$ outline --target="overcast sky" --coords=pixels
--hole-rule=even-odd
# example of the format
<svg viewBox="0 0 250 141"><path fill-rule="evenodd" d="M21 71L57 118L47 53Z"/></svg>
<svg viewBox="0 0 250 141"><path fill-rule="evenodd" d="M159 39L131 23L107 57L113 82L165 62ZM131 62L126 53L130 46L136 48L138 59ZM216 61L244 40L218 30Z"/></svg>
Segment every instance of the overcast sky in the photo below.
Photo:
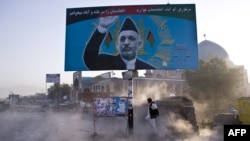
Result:
<svg viewBox="0 0 250 141"><path fill-rule="evenodd" d="M116 5L132 5L155 4L165 4L169 2L171 4L196 4L197 30L198 43L204 40L204 34L206 34L206 39L214 42L222 46L228 53L231 60L237 65L244 65L246 70L250 71L250 56L247 51L249 47L249 40L250 26L249 16L250 10L249 8L250 4L249 0L200 0L135 0L128 0L124 1L112 0L55 0L0 0L0 45L1 49L0 54L0 98L4 98L8 96L12 90L15 94L26 95L31 95L37 92L45 92L46 86L45 75L49 73L61 73L61 83L73 84L73 72L64 72L64 65L65 41L66 17L66 8L81 7L109 6ZM88 72L84 71L82 76L95 76L104 72ZM118 71L115 76L121 76L121 71ZM143 75L143 71L139 74Z"/></svg>

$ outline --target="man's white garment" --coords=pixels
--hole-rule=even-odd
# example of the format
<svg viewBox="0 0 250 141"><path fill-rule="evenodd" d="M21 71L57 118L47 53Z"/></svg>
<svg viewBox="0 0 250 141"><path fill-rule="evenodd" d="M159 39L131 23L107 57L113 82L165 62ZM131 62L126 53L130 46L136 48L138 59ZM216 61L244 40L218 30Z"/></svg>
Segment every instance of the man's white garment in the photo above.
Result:
<svg viewBox="0 0 250 141"><path fill-rule="evenodd" d="M155 132L157 132L157 126L156 128L155 118L150 118L150 116L149 107L148 109L147 116L144 118L149 121L150 124L154 131ZM156 104L154 103L152 103L151 108L153 110L157 109L158 108Z"/></svg>
<svg viewBox="0 0 250 141"><path fill-rule="evenodd" d="M122 58L122 59L125 63L126 65L126 69L130 70L134 70L135 69L135 65L136 59L134 59L130 61L128 61Z"/></svg>

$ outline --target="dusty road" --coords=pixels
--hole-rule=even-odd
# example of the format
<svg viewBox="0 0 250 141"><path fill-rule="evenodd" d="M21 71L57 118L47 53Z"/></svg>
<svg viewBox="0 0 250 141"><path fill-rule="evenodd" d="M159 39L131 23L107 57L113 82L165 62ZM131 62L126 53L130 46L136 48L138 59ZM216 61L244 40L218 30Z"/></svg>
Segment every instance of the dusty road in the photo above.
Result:
<svg viewBox="0 0 250 141"><path fill-rule="evenodd" d="M136 141L140 140L147 141L204 141L218 141L223 140L221 136L213 132L203 132L203 136L195 135L194 136L191 132L189 137L182 138L178 135L173 132L166 126L167 122L163 118L159 119L157 123L159 131L158 135L151 134L149 126L143 118L143 116L138 116L134 120L134 132L132 136L127 133L127 120L123 117L111 117L99 118L94 121L93 115L90 111L88 114L83 114L80 112L73 111L65 112L39 111L41 112L16 112L6 111L4 112L0 112L0 140L3 141ZM181 132L188 132L188 126L186 126L184 122L178 121L174 124L176 124Z"/></svg>

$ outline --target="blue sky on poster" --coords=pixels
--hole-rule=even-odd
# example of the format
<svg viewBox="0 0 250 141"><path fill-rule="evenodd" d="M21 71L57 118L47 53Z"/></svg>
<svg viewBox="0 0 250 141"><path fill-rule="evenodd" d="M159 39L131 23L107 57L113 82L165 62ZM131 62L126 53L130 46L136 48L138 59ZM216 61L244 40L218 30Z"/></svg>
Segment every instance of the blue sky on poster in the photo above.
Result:
<svg viewBox="0 0 250 141"><path fill-rule="evenodd" d="M250 31L250 22L248 19L250 11L249 7L250 1L246 0L240 0L236 1L230 0L167 0L128 0L124 1L112 0L93 0L89 1L83 0L21 0L0 0L0 45L1 49L0 54L0 98L4 98L8 96L11 91L18 94L25 95L30 95L39 92L44 92L46 87L45 76L48 73L61 73L61 83L72 84L73 76L73 72L64 72L65 29L66 23L66 8L123 5L163 4L169 3L172 4L196 4L197 28L198 43L204 40L204 34L206 34L206 39L217 43L223 47L228 53L231 60L237 65L244 65L247 70L250 71L250 56L247 51L249 46L248 39ZM83 72L83 76L95 76L103 73L101 70L96 72ZM115 76L120 76L121 72L117 70ZM140 75L144 74L141 71Z"/></svg>

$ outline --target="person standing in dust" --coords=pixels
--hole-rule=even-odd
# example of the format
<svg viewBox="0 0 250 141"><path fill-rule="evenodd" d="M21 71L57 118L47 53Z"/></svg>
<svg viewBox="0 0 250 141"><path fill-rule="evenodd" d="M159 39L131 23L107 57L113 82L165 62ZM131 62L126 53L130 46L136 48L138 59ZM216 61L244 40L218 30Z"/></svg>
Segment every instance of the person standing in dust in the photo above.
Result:
<svg viewBox="0 0 250 141"><path fill-rule="evenodd" d="M151 125L151 129L152 128L154 133L157 133L157 129L155 121L156 119L159 115L159 113L157 105L151 98L149 98L147 99L148 105L148 109L147 114L145 118L145 120L148 120L150 125Z"/></svg>

